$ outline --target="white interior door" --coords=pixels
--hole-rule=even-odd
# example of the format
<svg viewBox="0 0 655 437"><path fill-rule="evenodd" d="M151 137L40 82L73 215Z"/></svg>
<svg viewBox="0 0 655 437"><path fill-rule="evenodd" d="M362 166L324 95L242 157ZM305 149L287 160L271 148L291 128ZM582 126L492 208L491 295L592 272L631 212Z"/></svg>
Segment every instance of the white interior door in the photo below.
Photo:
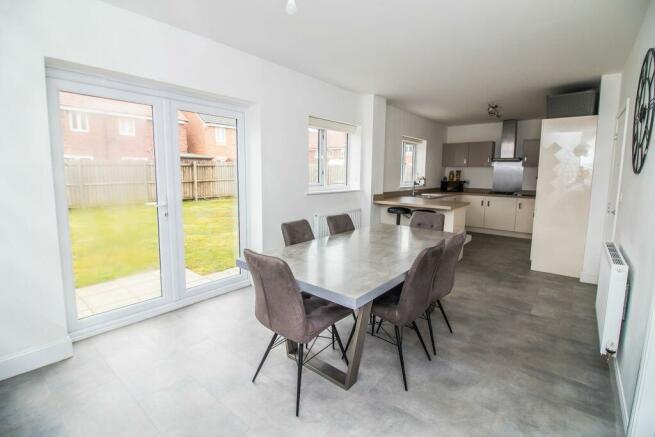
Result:
<svg viewBox="0 0 655 437"><path fill-rule="evenodd" d="M608 190L606 213L604 223L604 241L614 241L615 235L617 218L620 204L621 186L621 182L623 170L628 124L629 98L626 104L617 116L615 124L615 130L612 149L612 156L611 169Z"/></svg>

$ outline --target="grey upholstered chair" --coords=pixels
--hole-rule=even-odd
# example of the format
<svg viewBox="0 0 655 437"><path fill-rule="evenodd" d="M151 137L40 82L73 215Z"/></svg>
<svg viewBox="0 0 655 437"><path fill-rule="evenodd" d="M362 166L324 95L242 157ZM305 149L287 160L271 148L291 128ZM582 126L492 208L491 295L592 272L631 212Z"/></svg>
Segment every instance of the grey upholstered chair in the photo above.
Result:
<svg viewBox="0 0 655 437"><path fill-rule="evenodd" d="M339 234L356 230L352 221L352 220L348 214L339 214L341 215L329 216L326 218L329 230L331 235Z"/></svg>
<svg viewBox="0 0 655 437"><path fill-rule="evenodd" d="M281 226L283 236L286 246L294 245L313 240L315 238L311 227L308 221L304 219L283 223Z"/></svg>
<svg viewBox="0 0 655 437"><path fill-rule="evenodd" d="M440 262L437 271L432 291L430 295L430 300L428 308L425 313L425 317L428 323L433 352L436 356L436 349L431 320L431 314L437 305L439 307L450 332L453 333L452 329L440 300L451 292L454 284L456 266L458 261L459 255L465 242L466 232L460 232L446 239L445 244L445 248Z"/></svg>
<svg viewBox="0 0 655 437"><path fill-rule="evenodd" d="M409 324L416 333L429 361L431 358L415 321L424 313L429 301L436 272L444 250L444 242L440 241L437 245L423 250L414 261L408 273L404 283L393 289L374 301L372 309L373 319L372 327L375 327L375 318L379 317L383 320L394 325L396 346L398 350L404 386L407 392L407 383L404 364L402 345L403 341L401 331L404 326Z"/></svg>
<svg viewBox="0 0 655 437"><path fill-rule="evenodd" d="M443 231L444 227L445 216L443 214L435 212L418 211L414 211L410 220L409 226L411 227L428 229L440 231Z"/></svg>
<svg viewBox="0 0 655 437"><path fill-rule="evenodd" d="M252 380L254 382L276 340L280 336L297 343L297 384L296 417L299 413L300 395L304 349L304 345L314 339L323 331L331 327L340 347L343 359L347 360L344 349L334 323L349 315L352 310L314 296L306 299L301 298L300 292L295 279L287 263L283 259L256 253L246 248L244 255L253 279L255 291L255 315L260 322L274 333Z"/></svg>

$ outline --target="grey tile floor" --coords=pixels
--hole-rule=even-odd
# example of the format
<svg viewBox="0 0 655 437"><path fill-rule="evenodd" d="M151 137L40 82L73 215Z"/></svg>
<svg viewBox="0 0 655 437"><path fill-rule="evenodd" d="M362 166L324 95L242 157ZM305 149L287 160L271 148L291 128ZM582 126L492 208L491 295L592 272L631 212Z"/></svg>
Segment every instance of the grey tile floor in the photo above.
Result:
<svg viewBox="0 0 655 437"><path fill-rule="evenodd" d="M409 392L403 392L396 348L380 340L367 337L359 380L351 390L344 391L305 369L302 391L301 418L294 417L295 364L284 356L282 348L273 350L255 385L249 382L271 335L253 317L253 289L247 288L75 344L74 358L0 382L0 435L133 436L180 435L300 435L305 436L360 435L381 432L391 435L496 436L521 435L619 435L621 427L607 364L597 354L594 308L594 288L571 279L529 271L529 241L477 234L466 248L464 260L460 263L454 292L443 301L455 332L451 336L439 315L435 314L438 357L429 363L413 333L407 332L405 347ZM343 337L347 336L352 322L349 318L339 324ZM326 359L339 362L337 352L326 350Z"/></svg>

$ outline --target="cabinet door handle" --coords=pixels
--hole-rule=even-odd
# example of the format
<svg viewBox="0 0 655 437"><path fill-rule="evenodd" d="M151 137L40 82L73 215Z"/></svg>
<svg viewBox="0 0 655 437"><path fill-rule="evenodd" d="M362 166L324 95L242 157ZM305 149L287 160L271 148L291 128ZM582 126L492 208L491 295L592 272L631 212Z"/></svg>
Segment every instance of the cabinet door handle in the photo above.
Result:
<svg viewBox="0 0 655 437"><path fill-rule="evenodd" d="M489 164L491 161L491 159L489 155L487 161Z"/></svg>
<svg viewBox="0 0 655 437"><path fill-rule="evenodd" d="M518 206L518 208L521 209L521 204L519 201Z"/></svg>
<svg viewBox="0 0 655 437"><path fill-rule="evenodd" d="M524 156L524 160L523 158L524 162L527 162L527 156Z"/></svg>
<svg viewBox="0 0 655 437"><path fill-rule="evenodd" d="M481 202L481 206L484 206L484 201L482 198Z"/></svg>
<svg viewBox="0 0 655 437"><path fill-rule="evenodd" d="M489 208L490 204L490 201L487 201L487 205Z"/></svg>

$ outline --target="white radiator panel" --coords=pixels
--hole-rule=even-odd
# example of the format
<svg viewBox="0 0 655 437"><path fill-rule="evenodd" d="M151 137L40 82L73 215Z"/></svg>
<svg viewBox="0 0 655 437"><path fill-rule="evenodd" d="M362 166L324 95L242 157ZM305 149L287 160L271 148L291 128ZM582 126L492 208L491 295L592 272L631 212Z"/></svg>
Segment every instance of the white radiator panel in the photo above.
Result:
<svg viewBox="0 0 655 437"><path fill-rule="evenodd" d="M619 340L624 311L629 267L620 252L612 242L605 242L603 246L596 299L596 311L601 355L618 351Z"/></svg>
<svg viewBox="0 0 655 437"><path fill-rule="evenodd" d="M353 210L338 212L327 214L321 214L315 213L313 217L313 230L316 238L324 237L325 236L329 236L329 231L326 218L331 215L348 214L353 222L355 229L359 229L361 226L361 208Z"/></svg>

